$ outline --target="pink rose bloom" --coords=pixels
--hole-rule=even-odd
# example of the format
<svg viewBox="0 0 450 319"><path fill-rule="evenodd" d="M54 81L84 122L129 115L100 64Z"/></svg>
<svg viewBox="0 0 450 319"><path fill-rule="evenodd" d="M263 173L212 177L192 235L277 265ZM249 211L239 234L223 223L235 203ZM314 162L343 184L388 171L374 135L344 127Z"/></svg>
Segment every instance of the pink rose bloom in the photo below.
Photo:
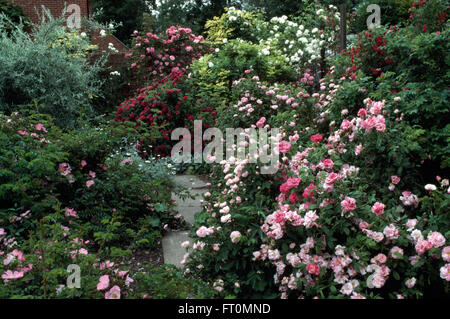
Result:
<svg viewBox="0 0 450 319"><path fill-rule="evenodd" d="M100 291L108 288L110 283L110 280L108 275L104 275L100 277L99 282L97 285L97 290L99 290Z"/></svg>
<svg viewBox="0 0 450 319"><path fill-rule="evenodd" d="M377 202L371 207L372 212L379 216L384 214L385 205L379 202Z"/></svg>
<svg viewBox="0 0 450 319"><path fill-rule="evenodd" d="M432 244L425 240L420 239L416 244L415 248L416 252L420 255L424 254L426 251L432 248Z"/></svg>
<svg viewBox="0 0 450 319"><path fill-rule="evenodd" d="M8 279L6 280L13 279L18 279L23 277L24 275L24 273L23 272L7 270L3 275L2 273L2 279Z"/></svg>
<svg viewBox="0 0 450 319"><path fill-rule="evenodd" d="M327 170L331 170L334 166L334 162L330 159L325 159L321 161L321 163L323 167L323 169Z"/></svg>
<svg viewBox="0 0 450 319"><path fill-rule="evenodd" d="M445 280L448 281L450 281L450 265L449 263L444 266L440 268L440 277Z"/></svg>
<svg viewBox="0 0 450 319"><path fill-rule="evenodd" d="M116 285L117 286L113 286L105 295L105 299L120 299L120 291L121 293L120 287Z"/></svg>
<svg viewBox="0 0 450 319"><path fill-rule="evenodd" d="M286 183L292 188L297 187L301 181L301 178L288 178L287 182Z"/></svg>
<svg viewBox="0 0 450 319"><path fill-rule="evenodd" d="M82 168L86 166L87 164L88 163L84 160L81 161L81 166Z"/></svg>
<svg viewBox="0 0 450 319"><path fill-rule="evenodd" d="M438 232L430 232L427 237L428 242L434 247L441 247L445 245L446 241L445 237L440 233Z"/></svg>
<svg viewBox="0 0 450 319"><path fill-rule="evenodd" d="M350 121L346 120L344 120L341 124L340 128L345 131L345 130L349 130L352 129L353 125Z"/></svg>
<svg viewBox="0 0 450 319"><path fill-rule="evenodd" d="M356 147L354 153L355 151L355 155L359 155L361 152L363 148L364 147L360 144L357 146Z"/></svg>
<svg viewBox="0 0 450 319"><path fill-rule="evenodd" d="M374 287L379 288L383 287L386 281L384 277L378 274L375 274L373 277L372 284Z"/></svg>
<svg viewBox="0 0 450 319"><path fill-rule="evenodd" d="M91 186L95 184L96 183L92 180L90 180L86 182L86 187L90 188Z"/></svg>
<svg viewBox="0 0 450 319"><path fill-rule="evenodd" d="M265 117L261 117L256 124L256 125L258 128L262 128L263 127L266 120L266 119Z"/></svg>
<svg viewBox="0 0 450 319"><path fill-rule="evenodd" d="M77 213L74 209L70 208L67 208L66 206L65 212L65 216L68 217L77 217Z"/></svg>
<svg viewBox="0 0 450 319"><path fill-rule="evenodd" d="M291 144L289 142L285 141L281 141L278 146L279 150L281 153L285 153L289 152L290 148L291 148Z"/></svg>
<svg viewBox="0 0 450 319"><path fill-rule="evenodd" d="M413 288L415 286L416 282L416 278L412 277L414 278L411 278L407 280L406 279L405 285L409 288Z"/></svg>
<svg viewBox="0 0 450 319"><path fill-rule="evenodd" d="M92 171L89 171L89 176L90 174L91 178L96 178L96 173Z"/></svg>
<svg viewBox="0 0 450 319"><path fill-rule="evenodd" d="M401 200L404 206L410 206L417 207L418 203L418 199L417 196L408 191L404 191L400 197L399 199Z"/></svg>
<svg viewBox="0 0 450 319"><path fill-rule="evenodd" d="M389 224L391 225L385 227L383 231L383 232L387 239L396 239L399 237L399 233L395 226L393 224Z"/></svg>
<svg viewBox="0 0 450 319"><path fill-rule="evenodd" d="M320 273L320 267L316 264L311 263L306 266L306 270L307 270L309 274L315 275L319 275Z"/></svg>
<svg viewBox="0 0 450 319"><path fill-rule="evenodd" d="M385 255L381 253L379 254L373 258L371 259L371 263L382 264L384 264L387 260L387 259L386 255Z"/></svg>
<svg viewBox="0 0 450 319"><path fill-rule="evenodd" d="M313 190L317 189L316 188L315 185L311 183L308 187L306 187L302 195L305 198L309 198L314 196Z"/></svg>
<svg viewBox="0 0 450 319"><path fill-rule="evenodd" d="M204 226L202 226L196 231L197 236L202 238L207 236L213 233L214 232L212 228L208 228Z"/></svg>
<svg viewBox="0 0 450 319"><path fill-rule="evenodd" d="M400 182L401 178L397 176L393 175L395 176L391 176L391 182L394 184L398 184Z"/></svg>
<svg viewBox="0 0 450 319"><path fill-rule="evenodd" d="M442 251L442 257L444 261L450 262L450 246L446 246Z"/></svg>
<svg viewBox="0 0 450 319"><path fill-rule="evenodd" d="M367 229L369 225L367 222L363 221L359 223L359 228L362 230Z"/></svg>
<svg viewBox="0 0 450 319"><path fill-rule="evenodd" d="M233 243L237 243L239 239L242 236L240 232L238 231L234 231L230 234L230 238L232 242Z"/></svg>
<svg viewBox="0 0 450 319"><path fill-rule="evenodd" d="M292 192L289 196L289 201L293 204L297 203L298 201L299 203L299 199L298 196L295 194L297 193Z"/></svg>
<svg viewBox="0 0 450 319"><path fill-rule="evenodd" d="M40 123L39 123L35 125L35 129L38 131L42 131L46 133L47 133L47 131L45 127Z"/></svg>
<svg viewBox="0 0 450 319"><path fill-rule="evenodd" d="M327 178L326 178L325 182L327 185L331 185L335 183L336 181L340 179L340 175L336 173L333 172L333 173L328 174Z"/></svg>
<svg viewBox="0 0 450 319"><path fill-rule="evenodd" d="M363 108L359 110L357 114L358 116L359 117L363 117L367 116L367 112L365 108L364 110Z"/></svg>
<svg viewBox="0 0 450 319"><path fill-rule="evenodd" d="M323 137L321 135L317 134L311 136L311 141L316 142L314 143L318 143L322 141Z"/></svg>
<svg viewBox="0 0 450 319"><path fill-rule="evenodd" d="M354 198L348 197L346 196L344 200L341 202L341 206L344 212L349 212L354 210L357 208L356 201Z"/></svg>
<svg viewBox="0 0 450 319"><path fill-rule="evenodd" d="M280 191L281 193L286 194L291 188L287 182L285 184L284 182L281 186L280 184Z"/></svg>

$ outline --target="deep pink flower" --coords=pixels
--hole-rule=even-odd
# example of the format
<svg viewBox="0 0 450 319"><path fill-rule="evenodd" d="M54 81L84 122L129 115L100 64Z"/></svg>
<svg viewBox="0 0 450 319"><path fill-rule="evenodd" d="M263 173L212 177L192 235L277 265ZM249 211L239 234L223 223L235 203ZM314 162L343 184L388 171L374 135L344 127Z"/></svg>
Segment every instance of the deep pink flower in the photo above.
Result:
<svg viewBox="0 0 450 319"><path fill-rule="evenodd" d="M323 137L319 134L316 134L311 136L311 141L316 142L314 143L318 143L322 141Z"/></svg>
<svg viewBox="0 0 450 319"><path fill-rule="evenodd" d="M285 141L281 141L279 144L279 150L281 153L285 153L289 152L290 148L291 148L291 144L289 142Z"/></svg>
<svg viewBox="0 0 450 319"><path fill-rule="evenodd" d="M316 264L311 263L306 266L306 270L307 270L309 274L319 275L320 273L320 267Z"/></svg>
<svg viewBox="0 0 450 319"><path fill-rule="evenodd" d="M354 198L348 197L346 196L344 200L341 202L341 206L344 212L349 212L354 210L357 208L356 201Z"/></svg>

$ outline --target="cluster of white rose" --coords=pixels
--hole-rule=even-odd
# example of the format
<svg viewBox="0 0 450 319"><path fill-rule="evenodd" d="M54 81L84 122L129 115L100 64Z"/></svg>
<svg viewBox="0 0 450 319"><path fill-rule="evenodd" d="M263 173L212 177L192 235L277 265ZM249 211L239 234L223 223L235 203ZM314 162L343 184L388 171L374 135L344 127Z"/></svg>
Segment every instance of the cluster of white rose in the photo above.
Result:
<svg viewBox="0 0 450 319"><path fill-rule="evenodd" d="M262 39L259 43L265 43L266 47L262 50L262 54L270 55L272 48L278 48L282 53L288 63L292 66L298 68L304 68L318 62L321 58L323 48L327 54L333 53L329 49L333 43L337 40L337 35L340 27L336 24L333 28L331 24L327 26L327 20L332 19L336 21L339 20L339 14L335 6L330 6L328 12L323 9L316 10L317 21L317 25L322 27L308 28L301 24L293 21L288 20L288 16L274 17L265 26L269 34L267 39Z"/></svg>

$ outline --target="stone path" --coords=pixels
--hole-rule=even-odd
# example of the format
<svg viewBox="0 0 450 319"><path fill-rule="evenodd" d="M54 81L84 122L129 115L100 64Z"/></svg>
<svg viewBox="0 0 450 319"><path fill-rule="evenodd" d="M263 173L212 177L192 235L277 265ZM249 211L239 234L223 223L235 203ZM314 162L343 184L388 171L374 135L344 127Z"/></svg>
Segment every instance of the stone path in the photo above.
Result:
<svg viewBox="0 0 450 319"><path fill-rule="evenodd" d="M194 223L194 215L202 210L200 201L203 197L201 195L208 191L208 185L197 176L193 175L178 175L174 177L174 182L176 185L188 188L190 194L195 196L195 199L188 198L183 200L174 194L172 196L175 200L177 210L184 218L187 223L192 226ZM164 236L162 241L164 260L164 264L172 264L182 268L181 262L186 252L185 248L180 247L184 241L190 241L192 245L192 240L189 236L189 231L182 231L178 232L170 232Z"/></svg>

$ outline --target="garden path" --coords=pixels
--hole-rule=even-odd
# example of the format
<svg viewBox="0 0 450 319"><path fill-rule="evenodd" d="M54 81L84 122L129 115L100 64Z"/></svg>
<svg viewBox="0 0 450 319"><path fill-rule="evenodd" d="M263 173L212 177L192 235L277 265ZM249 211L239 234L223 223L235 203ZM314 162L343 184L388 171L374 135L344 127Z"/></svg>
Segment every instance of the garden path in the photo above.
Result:
<svg viewBox="0 0 450 319"><path fill-rule="evenodd" d="M198 176L194 175L178 175L174 177L175 185L187 188L191 195L195 196L194 200L190 198L184 200L172 193L172 198L175 198L176 209L183 217L187 223L191 226L194 224L194 215L201 211L202 207L201 203L202 195L208 191L208 184ZM186 252L185 248L181 247L181 243L189 240L192 245L192 240L189 236L189 230L184 231L177 231L179 232L172 231L165 235L162 241L164 260L164 264L172 264L182 268L181 262Z"/></svg>

